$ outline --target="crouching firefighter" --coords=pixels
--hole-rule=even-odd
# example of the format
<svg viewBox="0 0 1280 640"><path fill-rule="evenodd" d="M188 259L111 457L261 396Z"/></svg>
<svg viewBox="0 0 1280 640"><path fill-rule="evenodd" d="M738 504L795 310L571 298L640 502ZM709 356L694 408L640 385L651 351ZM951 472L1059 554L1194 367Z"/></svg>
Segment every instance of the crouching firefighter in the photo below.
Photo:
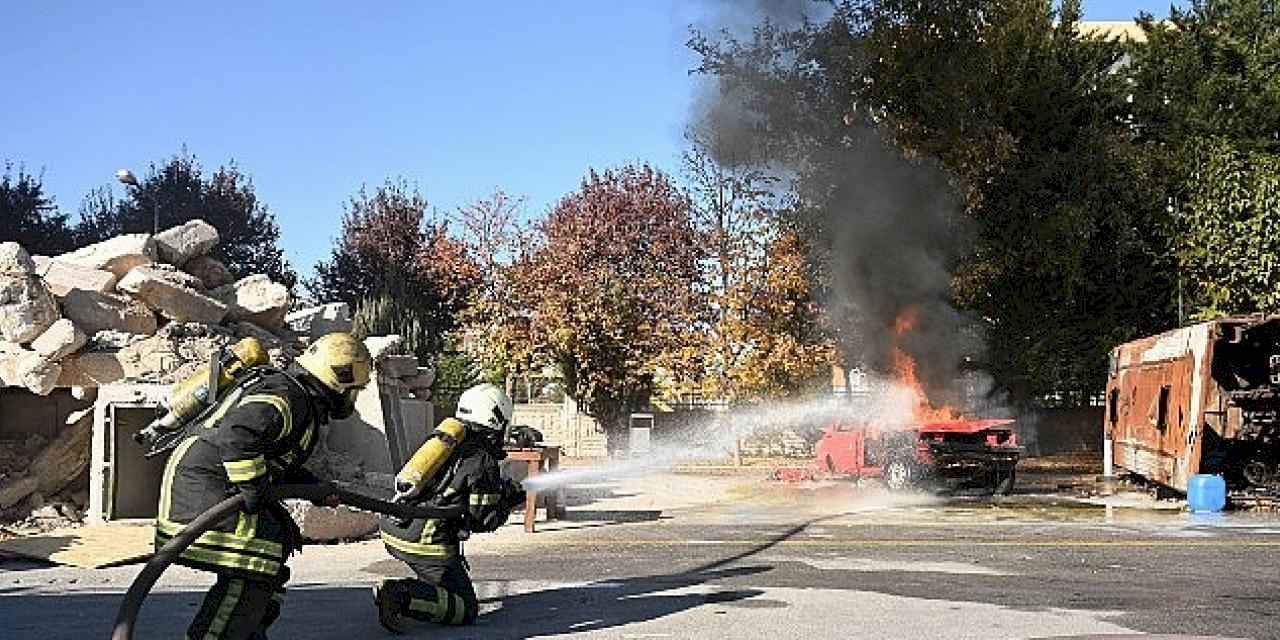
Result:
<svg viewBox="0 0 1280 640"><path fill-rule="evenodd" d="M189 434L171 453L163 474L155 540L157 550L201 513L237 492L244 497L243 511L203 535L182 553L177 563L218 575L186 634L189 640L265 639L266 629L279 615L288 576L287 558L301 547L301 532L280 503L264 497L272 484L318 482L302 466L319 442L319 427L331 419L342 419L353 414L355 396L369 381L373 362L364 345L348 333L334 333L319 338L285 370L263 367L248 371L224 396L185 428ZM336 496L326 499L325 504L336 505Z"/></svg>
<svg viewBox="0 0 1280 640"><path fill-rule="evenodd" d="M461 545L473 532L493 532L505 522L513 508L524 501L525 495L518 485L501 477L499 466L513 407L508 395L493 384L483 384L468 389L460 396L455 417L442 422L396 477L396 501L444 509L459 509L459 516L442 519L399 520L391 516L383 516L380 522L381 537L389 553L409 566L416 573L417 579L385 580L374 588L374 599L381 625L395 634L404 632L404 617L448 625L472 624L477 619L478 603Z"/></svg>

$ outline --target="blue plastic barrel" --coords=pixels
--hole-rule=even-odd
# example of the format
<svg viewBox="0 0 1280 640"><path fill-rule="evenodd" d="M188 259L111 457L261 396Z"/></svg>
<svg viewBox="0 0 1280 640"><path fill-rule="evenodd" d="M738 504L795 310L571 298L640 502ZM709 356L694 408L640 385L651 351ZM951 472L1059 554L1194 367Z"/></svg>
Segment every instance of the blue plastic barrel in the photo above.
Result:
<svg viewBox="0 0 1280 640"><path fill-rule="evenodd" d="M1192 512L1218 512L1223 510L1226 504L1226 483L1221 475L1199 474L1191 477L1188 484L1187 501L1188 509Z"/></svg>

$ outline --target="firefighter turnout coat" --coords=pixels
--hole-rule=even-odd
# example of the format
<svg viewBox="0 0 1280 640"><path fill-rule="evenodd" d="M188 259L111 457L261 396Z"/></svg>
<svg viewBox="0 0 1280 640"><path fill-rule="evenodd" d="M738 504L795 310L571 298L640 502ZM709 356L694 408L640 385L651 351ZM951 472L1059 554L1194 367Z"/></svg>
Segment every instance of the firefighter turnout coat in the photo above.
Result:
<svg viewBox="0 0 1280 640"><path fill-rule="evenodd" d="M283 372L269 369L264 375L233 388L203 417L194 434L180 443L170 455L163 476L154 544L158 549L201 513L245 487L263 489L270 483L315 480L301 467L317 445L319 423L311 396L300 381ZM199 538L180 556L179 563L193 568L238 575L255 580L275 582L285 575L285 560L300 544L296 525L278 502L265 503L253 514L241 512Z"/></svg>
<svg viewBox="0 0 1280 640"><path fill-rule="evenodd" d="M502 477L498 463L504 455L499 448L496 453L481 439L468 438L459 445L437 477L411 504L443 509L463 508L462 515L444 519L418 519L402 521L390 516L380 517L380 536L393 557L410 562L434 559L445 560L460 556L460 542L474 532L493 532L505 522L513 505L504 503L504 492L508 484Z"/></svg>

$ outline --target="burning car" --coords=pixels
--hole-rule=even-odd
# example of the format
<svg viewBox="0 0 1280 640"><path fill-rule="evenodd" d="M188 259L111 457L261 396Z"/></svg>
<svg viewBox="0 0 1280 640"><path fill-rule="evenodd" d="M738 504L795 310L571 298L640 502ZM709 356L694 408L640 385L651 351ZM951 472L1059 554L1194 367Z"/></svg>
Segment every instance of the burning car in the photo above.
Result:
<svg viewBox="0 0 1280 640"><path fill-rule="evenodd" d="M836 422L825 429L816 447L815 470L779 469L775 477L789 480L818 474L858 478L882 478L888 487L895 490L920 485L931 485L949 489L980 488L999 494L1009 494L1015 481L1015 468L1021 452L1013 426L1015 421L1004 419L938 421L891 428L868 423Z"/></svg>

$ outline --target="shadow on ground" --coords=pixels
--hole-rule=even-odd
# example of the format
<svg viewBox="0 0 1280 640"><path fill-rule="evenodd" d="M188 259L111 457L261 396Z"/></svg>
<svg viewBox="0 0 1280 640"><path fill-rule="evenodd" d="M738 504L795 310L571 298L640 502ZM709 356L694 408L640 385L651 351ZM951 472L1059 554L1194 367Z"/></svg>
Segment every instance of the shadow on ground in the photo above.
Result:
<svg viewBox="0 0 1280 640"><path fill-rule="evenodd" d="M485 605L501 604L501 608L483 615L475 627L445 628L423 623L414 628L410 637L455 638L523 638L533 636L555 636L610 629L641 621L653 620L705 605L779 607L786 603L755 599L764 592L754 588L717 588L717 582L764 574L773 568L767 564L742 565L737 564L799 533L815 520L795 527L752 549L680 572L609 580L516 594L502 594L485 600ZM108 637L122 595L88 593L48 594L19 587L0 597L0 615L7 640L51 640ZM273 637L346 640L386 635L377 625L368 588L330 587L292 589L287 597L284 614L272 631ZM203 594L199 591L155 593L145 602L139 620L137 639L179 637L194 614ZM397 562L384 566L380 563L365 569L384 568L395 573ZM692 587L704 587L695 593L664 593Z"/></svg>

